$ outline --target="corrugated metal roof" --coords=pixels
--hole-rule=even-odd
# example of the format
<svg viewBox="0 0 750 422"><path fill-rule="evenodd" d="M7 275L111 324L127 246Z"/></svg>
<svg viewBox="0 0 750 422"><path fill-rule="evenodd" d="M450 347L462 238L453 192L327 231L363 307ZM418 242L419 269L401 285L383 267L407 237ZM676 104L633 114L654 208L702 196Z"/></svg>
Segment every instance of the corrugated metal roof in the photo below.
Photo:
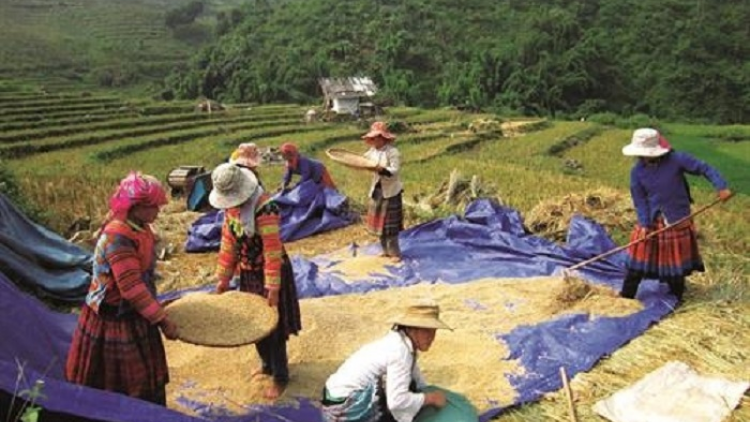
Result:
<svg viewBox="0 0 750 422"><path fill-rule="evenodd" d="M369 98L377 93L377 87L370 77L348 77L346 78L320 78L319 83L325 96L336 98L368 96Z"/></svg>

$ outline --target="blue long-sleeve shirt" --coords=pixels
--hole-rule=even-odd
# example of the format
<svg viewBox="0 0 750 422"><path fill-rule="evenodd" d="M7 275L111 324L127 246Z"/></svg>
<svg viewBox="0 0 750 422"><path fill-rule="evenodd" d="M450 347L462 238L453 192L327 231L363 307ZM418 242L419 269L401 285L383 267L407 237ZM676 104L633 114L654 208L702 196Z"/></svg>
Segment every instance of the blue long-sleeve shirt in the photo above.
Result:
<svg viewBox="0 0 750 422"><path fill-rule="evenodd" d="M721 190L727 188L727 183L715 168L685 152L672 151L661 158L657 163L647 164L640 160L634 166L631 171L630 187L632 200L637 213L639 225L643 227L653 227L657 215L661 212L669 225L690 214L690 198L687 184L684 177L684 173L702 176L709 180L716 190Z"/></svg>
<svg viewBox="0 0 750 422"><path fill-rule="evenodd" d="M299 184L309 179L313 180L316 183L321 183L325 167L322 163L316 160L299 155L296 168L292 168L287 164L285 173L283 177L283 186L287 187L291 181L293 174L298 174L300 176Z"/></svg>

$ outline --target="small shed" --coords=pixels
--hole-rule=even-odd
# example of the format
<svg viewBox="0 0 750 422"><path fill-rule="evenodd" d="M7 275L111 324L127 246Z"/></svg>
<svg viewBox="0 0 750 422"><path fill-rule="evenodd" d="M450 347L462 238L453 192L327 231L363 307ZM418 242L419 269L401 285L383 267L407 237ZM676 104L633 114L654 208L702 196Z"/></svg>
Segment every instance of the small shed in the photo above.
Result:
<svg viewBox="0 0 750 422"><path fill-rule="evenodd" d="M319 83L324 96L324 107L326 111L332 111L338 114L349 114L358 115L360 112L360 105L365 102L369 102L373 96L377 93L377 88L371 78L367 77L347 77L345 78L320 78Z"/></svg>

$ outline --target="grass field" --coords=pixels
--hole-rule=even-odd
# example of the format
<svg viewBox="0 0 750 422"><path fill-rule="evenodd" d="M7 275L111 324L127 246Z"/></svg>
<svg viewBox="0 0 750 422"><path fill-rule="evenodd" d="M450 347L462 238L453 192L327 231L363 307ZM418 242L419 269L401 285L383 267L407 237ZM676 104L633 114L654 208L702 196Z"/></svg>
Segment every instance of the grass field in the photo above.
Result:
<svg viewBox="0 0 750 422"><path fill-rule="evenodd" d="M340 189L362 207L369 178L329 161L323 150L333 146L359 151L366 149L359 137L367 127L353 123L301 123L305 107L294 105L238 107L208 116L194 111L190 103L163 104L114 97L110 94L68 92L54 99L38 90L17 91L7 87L0 91L0 156L19 182L26 197L46 211L48 226L62 233L74 220L87 216L98 222L105 213L107 196L128 170L137 169L164 179L170 170L180 165L201 165L211 168L225 159L239 142L254 141L262 147L293 140L306 152L326 162ZM590 372L578 375L572 382L581 421L601 421L591 410L591 404L671 360L683 360L705 374L750 380L750 293L750 141L727 141L722 135L730 131L750 139L750 126L718 127L669 124L665 125L674 148L691 152L717 167L728 179L736 197L697 219L708 272L690 278L686 304L672 315L600 363ZM586 122L555 121L537 130L516 137L482 136L466 129L472 121L490 116L467 114L455 110L390 109L387 119L407 123L412 130L398 135L397 145L404 159L405 196L434 191L455 168L466 176L477 175L496 186L504 202L525 214L542 200L606 186L627 193L631 160L619 152L629 139L630 131L605 127ZM567 404L562 394L551 394L548 399L510 411L496 420L503 421L565 421ZM708 184L694 177L691 181L696 206L710 202L715 197ZM572 137L582 137L589 132L595 135L555 156L548 149ZM266 167L261 170L265 185L275 187L280 179L282 167ZM730 421L750 421L750 402L746 398ZM330 245L317 243L309 253L325 252ZM564 160L575 160L582 166L571 172ZM410 215L410 223L420 222L418 215ZM625 233L611 233L621 241Z"/></svg>

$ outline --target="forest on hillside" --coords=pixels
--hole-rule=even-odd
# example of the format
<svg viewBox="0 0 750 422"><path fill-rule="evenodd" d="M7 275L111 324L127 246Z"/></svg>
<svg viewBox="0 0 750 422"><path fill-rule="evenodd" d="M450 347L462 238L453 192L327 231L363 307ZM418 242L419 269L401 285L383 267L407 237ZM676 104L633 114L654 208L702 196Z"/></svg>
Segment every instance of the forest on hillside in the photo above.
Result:
<svg viewBox="0 0 750 422"><path fill-rule="evenodd" d="M415 106L465 106L498 112L559 117L578 117L607 112L625 115L643 114L663 119L700 121L715 123L750 123L750 2L743 0L712 2L704 0L296 0L280 1L252 0L225 23L222 36L166 79L166 93L186 98L201 96L232 102L308 102L320 99L318 77L370 75L380 87L380 101Z"/></svg>

